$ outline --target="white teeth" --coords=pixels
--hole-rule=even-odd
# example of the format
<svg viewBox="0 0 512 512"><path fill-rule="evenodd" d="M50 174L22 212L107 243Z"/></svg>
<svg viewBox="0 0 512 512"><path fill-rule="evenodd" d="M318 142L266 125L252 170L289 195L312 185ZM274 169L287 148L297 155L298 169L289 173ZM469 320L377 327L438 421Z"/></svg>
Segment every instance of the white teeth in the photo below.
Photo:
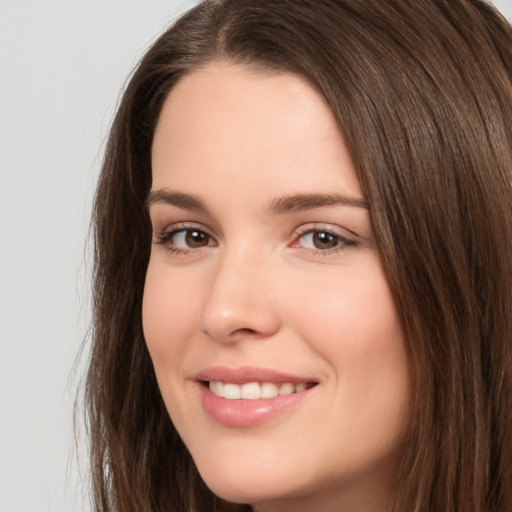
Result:
<svg viewBox="0 0 512 512"><path fill-rule="evenodd" d="M304 382L297 384L295 388L296 390L296 392L301 392L305 390L307 386L308 385Z"/></svg>
<svg viewBox="0 0 512 512"><path fill-rule="evenodd" d="M224 398L229 399L240 399L241 397L241 387L238 385L229 383L225 383L224 386L223 394Z"/></svg>
<svg viewBox="0 0 512 512"><path fill-rule="evenodd" d="M261 396L261 389L260 385L256 382L252 382L250 383L246 383L241 386L241 391L240 395L242 399L251 399L249 400L259 399Z"/></svg>
<svg viewBox="0 0 512 512"><path fill-rule="evenodd" d="M288 395L306 390L307 385L304 381L298 384L288 383L277 384L269 382L265 382L261 383L255 382L246 383L242 385L231 383L225 383L218 381L209 381L209 390L216 395L228 399L245 399L250 400L275 398L273 397Z"/></svg>
<svg viewBox="0 0 512 512"><path fill-rule="evenodd" d="M292 394L294 391L294 385L290 383L285 383L281 385L279 389L279 394L280 396Z"/></svg>
<svg viewBox="0 0 512 512"><path fill-rule="evenodd" d="M276 384L268 382L266 382L261 384L261 392L262 398L273 398L279 395L278 390L278 389Z"/></svg>
<svg viewBox="0 0 512 512"><path fill-rule="evenodd" d="M209 389L215 394L219 396L223 396L224 392L224 383L223 383L219 381L209 381Z"/></svg>

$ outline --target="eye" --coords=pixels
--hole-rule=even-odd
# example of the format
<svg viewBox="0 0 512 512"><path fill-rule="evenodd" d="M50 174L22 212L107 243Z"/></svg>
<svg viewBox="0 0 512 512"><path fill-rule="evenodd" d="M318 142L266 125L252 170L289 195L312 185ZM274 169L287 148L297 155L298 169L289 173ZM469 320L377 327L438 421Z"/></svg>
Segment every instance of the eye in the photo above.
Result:
<svg viewBox="0 0 512 512"><path fill-rule="evenodd" d="M313 251L327 253L336 252L356 243L354 240L349 239L341 234L336 232L332 229L320 228L309 229L299 234L295 241L291 246L295 248L302 248Z"/></svg>
<svg viewBox="0 0 512 512"><path fill-rule="evenodd" d="M167 231L160 235L156 235L156 243L163 245L170 251L173 253L186 253L191 250L200 249L204 247L217 245L213 237L203 230L193 226L189 227L187 226L179 225L173 229L169 227Z"/></svg>
<svg viewBox="0 0 512 512"><path fill-rule="evenodd" d="M343 243L339 236L329 232L325 231L311 231L306 233L300 237L303 246L310 249L326 250L335 248Z"/></svg>
<svg viewBox="0 0 512 512"><path fill-rule="evenodd" d="M196 229L182 229L182 230L171 232L171 237L169 241L171 245L177 248L198 248L210 245L211 237L206 233L200 230Z"/></svg>

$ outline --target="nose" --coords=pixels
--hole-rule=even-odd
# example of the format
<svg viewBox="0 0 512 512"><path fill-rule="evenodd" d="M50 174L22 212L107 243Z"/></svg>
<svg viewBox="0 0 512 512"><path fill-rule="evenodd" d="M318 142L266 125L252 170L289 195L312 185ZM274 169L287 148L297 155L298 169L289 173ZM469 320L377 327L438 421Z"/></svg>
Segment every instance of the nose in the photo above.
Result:
<svg viewBox="0 0 512 512"><path fill-rule="evenodd" d="M280 316L274 300L275 295L272 290L273 272L272 264L261 258L254 257L243 250L235 251L219 257L212 272L204 298L200 314L201 331L216 342L231 343L244 339L262 339L271 337L279 330L281 323Z"/></svg>

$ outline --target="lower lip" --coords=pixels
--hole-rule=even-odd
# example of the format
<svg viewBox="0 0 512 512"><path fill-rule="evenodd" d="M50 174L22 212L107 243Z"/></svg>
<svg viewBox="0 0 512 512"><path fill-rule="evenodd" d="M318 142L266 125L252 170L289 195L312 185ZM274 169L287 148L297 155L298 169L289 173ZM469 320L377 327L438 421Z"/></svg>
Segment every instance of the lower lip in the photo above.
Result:
<svg viewBox="0 0 512 512"><path fill-rule="evenodd" d="M257 399L253 400L245 399L237 399L231 400L220 397L211 392L207 387L202 384L200 385L201 391L203 408L212 419L221 424L234 427L249 427L256 426L271 420L298 405L314 388L299 392L267 399Z"/></svg>

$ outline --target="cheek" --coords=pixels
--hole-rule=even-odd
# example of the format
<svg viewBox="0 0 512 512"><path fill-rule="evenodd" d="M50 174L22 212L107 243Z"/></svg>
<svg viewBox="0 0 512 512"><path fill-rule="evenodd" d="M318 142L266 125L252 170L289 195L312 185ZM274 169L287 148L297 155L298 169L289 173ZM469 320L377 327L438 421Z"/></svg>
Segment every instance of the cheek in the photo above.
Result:
<svg viewBox="0 0 512 512"><path fill-rule="evenodd" d="M302 332L306 334L312 344L320 347L333 355L341 351L347 356L351 353L358 357L370 357L379 352L386 353L392 346L403 349L403 340L402 331L392 296L380 265L374 263L345 271L342 277L334 275L312 276L311 281L303 284L308 293L290 293L286 299L293 307Z"/></svg>
<svg viewBox="0 0 512 512"><path fill-rule="evenodd" d="M409 360L403 332L393 299L383 272L379 264L373 262L364 267L364 272L357 269L345 272L343 279L317 279L314 287L311 282L308 289L313 291L301 294L302 300L289 297L295 304L297 328L307 342L329 365L337 383L336 391L337 397L353 414L353 418L376 417L382 413L383 417L395 422L394 414L400 416L406 407L410 385ZM383 407L394 404L386 411Z"/></svg>
<svg viewBox="0 0 512 512"><path fill-rule="evenodd" d="M178 361L179 357L186 345L186 341L192 334L194 324L193 320L198 301L198 296L195 292L194 287L180 282L180 278L159 265L155 264L150 261L147 272L144 290L142 313L144 336L155 367L158 372L158 367L173 361Z"/></svg>

